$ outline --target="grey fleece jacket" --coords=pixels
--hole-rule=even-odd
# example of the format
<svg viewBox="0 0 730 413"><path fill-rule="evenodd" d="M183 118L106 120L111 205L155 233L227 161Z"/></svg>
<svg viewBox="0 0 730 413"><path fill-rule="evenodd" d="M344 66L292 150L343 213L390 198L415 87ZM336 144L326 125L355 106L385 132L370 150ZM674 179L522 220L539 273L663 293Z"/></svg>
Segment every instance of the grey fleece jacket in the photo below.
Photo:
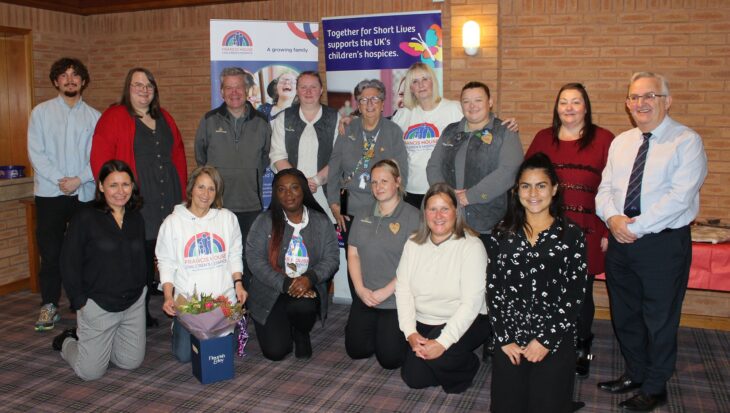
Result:
<svg viewBox="0 0 730 413"><path fill-rule="evenodd" d="M228 112L225 102L217 108L206 113L201 120L195 137L195 157L198 166L209 165L215 167L221 175L224 182L223 203L226 208L234 212L243 212L258 211L262 209L262 192L264 171L268 165L271 136L271 128L265 116L254 109L250 103L246 101L246 111L241 118L236 119Z"/></svg>

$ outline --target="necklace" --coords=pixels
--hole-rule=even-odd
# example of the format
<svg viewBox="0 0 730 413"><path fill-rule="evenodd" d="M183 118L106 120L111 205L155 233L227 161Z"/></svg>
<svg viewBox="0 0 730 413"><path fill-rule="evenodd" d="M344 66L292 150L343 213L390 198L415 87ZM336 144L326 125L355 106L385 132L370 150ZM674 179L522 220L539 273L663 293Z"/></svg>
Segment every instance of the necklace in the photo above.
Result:
<svg viewBox="0 0 730 413"><path fill-rule="evenodd" d="M121 214L117 215L119 214L112 212L112 215L115 220L115 221L120 228L123 226L124 218L124 213L122 210Z"/></svg>

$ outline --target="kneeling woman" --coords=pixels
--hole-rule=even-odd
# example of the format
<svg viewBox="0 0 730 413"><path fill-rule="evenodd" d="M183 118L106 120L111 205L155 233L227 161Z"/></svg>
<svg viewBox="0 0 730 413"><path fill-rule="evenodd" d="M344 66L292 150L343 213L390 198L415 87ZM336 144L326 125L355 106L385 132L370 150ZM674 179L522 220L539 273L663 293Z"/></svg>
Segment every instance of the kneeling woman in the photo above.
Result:
<svg viewBox="0 0 730 413"><path fill-rule="evenodd" d="M438 183L431 186L424 197L424 219L417 233L407 241L397 270L396 297L399 325L412 350L407 353L401 372L403 380L410 388L421 388L440 385L446 393L461 393L469 388L479 367L479 360L473 351L485 342L489 333L485 293L487 258L485 249L477 234L466 225L462 209L457 209L457 199L454 190L445 183Z"/></svg>
<svg viewBox="0 0 730 413"><path fill-rule="evenodd" d="M562 216L557 174L549 158L541 152L524 161L519 170L506 217L496 228L490 243L490 255L494 261L493 272L488 275L488 292L490 313L498 348L494 353L491 398L491 411L495 413L547 412L566 413L574 410L571 401L574 379L576 322L584 296L587 274L584 236L580 229Z"/></svg>
<svg viewBox="0 0 730 413"><path fill-rule="evenodd" d="M77 311L77 328L66 330L54 339L53 346L83 380L93 380L104 376L110 362L123 369L136 369L144 360L146 341L146 327L144 294L146 281L144 223L139 210L141 202L131 169L125 162L111 159L102 165L99 173L95 200L92 207L82 209L73 218L68 227L61 255L61 272L64 286L72 308Z"/></svg>
<svg viewBox="0 0 730 413"><path fill-rule="evenodd" d="M256 218L247 238L246 259L253 275L249 289L250 295L248 306L255 325L258 342L265 357L275 361L281 360L294 349L296 358L310 358L312 353L310 333L318 316L324 321L327 313L328 295L327 284L339 267L339 248L334 226L312 195L305 177L301 171L291 168L279 171L275 176L272 186L273 195L270 207Z"/></svg>
<svg viewBox="0 0 730 413"><path fill-rule="evenodd" d="M175 206L173 212L163 221L158 235L155 253L158 261L158 267L164 294L163 311L170 316L176 316L174 298L181 293L190 298L193 294L219 296L224 295L232 302L245 302L247 295L242 282L242 237L236 214L222 207L223 181L218 171L211 165L195 168L191 174L186 187L186 203ZM191 334L174 319L172 333L172 353L181 362L189 362L191 358Z"/></svg>
<svg viewBox="0 0 730 413"><path fill-rule="evenodd" d="M372 193L377 201L368 214L355 218L349 239L348 254L348 268L355 292L345 331L345 344L348 355L355 359L368 358L374 354L382 367L392 369L400 367L407 350L407 343L399 329L394 292L396 271L404 246L410 235L417 230L420 219L419 211L402 200L403 190L398 166L393 160L385 159L375 164L370 172Z"/></svg>

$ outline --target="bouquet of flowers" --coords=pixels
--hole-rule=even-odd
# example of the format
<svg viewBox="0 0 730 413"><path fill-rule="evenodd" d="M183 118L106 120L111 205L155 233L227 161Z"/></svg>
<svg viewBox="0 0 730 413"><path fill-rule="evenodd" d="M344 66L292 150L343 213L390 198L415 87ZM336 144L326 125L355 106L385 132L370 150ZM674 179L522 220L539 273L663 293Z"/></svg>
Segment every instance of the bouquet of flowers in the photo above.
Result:
<svg viewBox="0 0 730 413"><path fill-rule="evenodd" d="M224 336L233 332L237 323L240 327L238 341L238 356L244 356L243 351L248 337L247 328L246 311L240 303L232 303L227 297L222 295L216 298L209 294L198 294L194 292L192 296L188 297L183 294L179 294L176 299L177 320L192 334L201 340Z"/></svg>

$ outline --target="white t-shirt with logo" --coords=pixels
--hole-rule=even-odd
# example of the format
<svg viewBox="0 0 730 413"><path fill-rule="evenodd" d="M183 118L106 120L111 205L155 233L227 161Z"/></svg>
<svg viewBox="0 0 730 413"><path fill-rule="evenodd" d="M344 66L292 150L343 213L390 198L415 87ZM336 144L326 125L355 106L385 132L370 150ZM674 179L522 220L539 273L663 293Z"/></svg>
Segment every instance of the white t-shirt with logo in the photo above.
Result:
<svg viewBox="0 0 730 413"><path fill-rule="evenodd" d="M424 111L419 105L412 109L402 108L397 111L392 120L401 127L404 133L403 137L408 155L408 178L406 191L415 194L425 194L429 187L426 172L426 168L432 152L442 132L449 124L460 121L463 116L459 102L446 99L442 99L436 107L429 111Z"/></svg>
<svg viewBox="0 0 730 413"><path fill-rule="evenodd" d="M293 234L284 257L285 271L288 277L292 278L296 278L307 272L309 261L309 255L306 246L300 233L303 228L307 226L308 222L308 211L305 206L301 223L297 224L291 222L285 217L287 224L294 228Z"/></svg>

